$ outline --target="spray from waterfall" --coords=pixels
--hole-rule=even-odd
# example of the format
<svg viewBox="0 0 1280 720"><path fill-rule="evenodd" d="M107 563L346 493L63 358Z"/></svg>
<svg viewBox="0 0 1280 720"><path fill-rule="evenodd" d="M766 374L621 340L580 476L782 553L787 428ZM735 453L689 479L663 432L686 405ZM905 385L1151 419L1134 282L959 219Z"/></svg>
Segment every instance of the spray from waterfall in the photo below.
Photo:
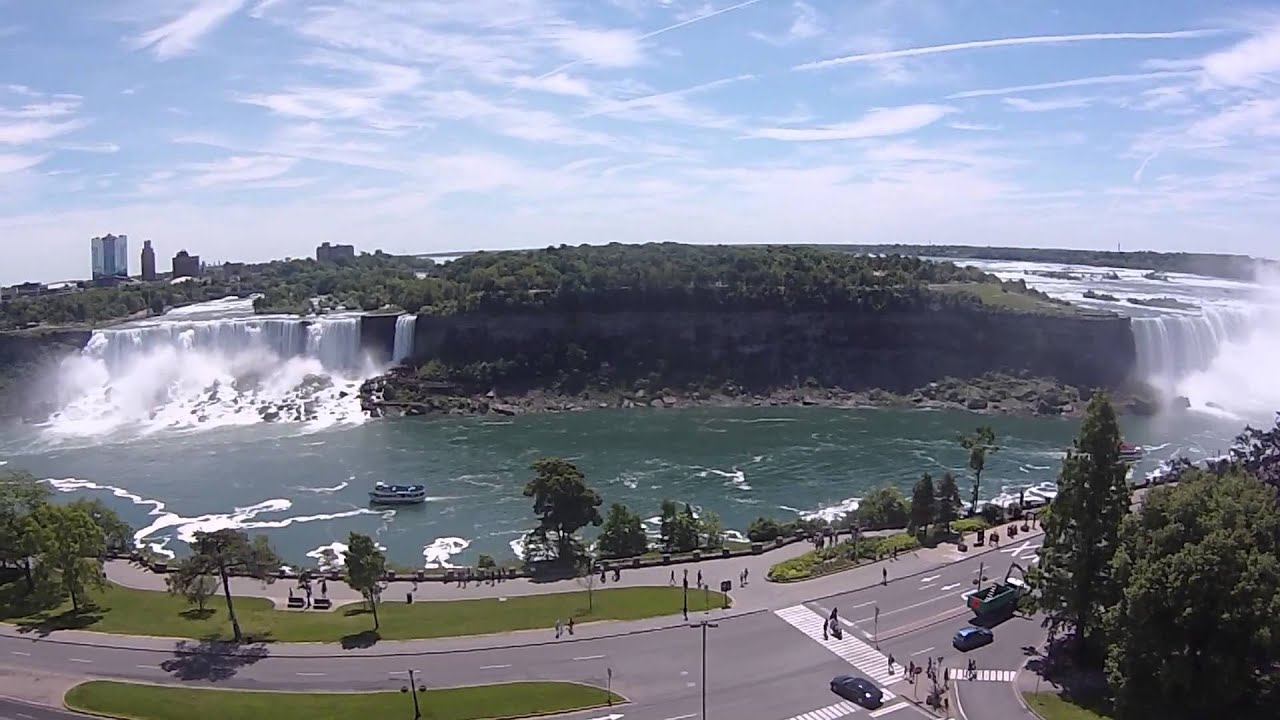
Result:
<svg viewBox="0 0 1280 720"><path fill-rule="evenodd" d="M398 317L396 321L393 347L392 362L398 364L411 357L415 349L415 336L417 317L416 315L405 314Z"/></svg>

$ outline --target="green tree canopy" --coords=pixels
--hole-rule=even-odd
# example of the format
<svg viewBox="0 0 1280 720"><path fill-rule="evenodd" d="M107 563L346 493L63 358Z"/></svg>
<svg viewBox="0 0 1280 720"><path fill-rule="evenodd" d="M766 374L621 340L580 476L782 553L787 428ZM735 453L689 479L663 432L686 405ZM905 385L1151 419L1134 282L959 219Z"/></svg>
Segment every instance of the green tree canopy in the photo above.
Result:
<svg viewBox="0 0 1280 720"><path fill-rule="evenodd" d="M1099 392L1092 397L1082 421L1079 436L1064 460L1058 483L1058 492L1042 522L1045 534L1037 576L1040 606L1055 633L1067 629L1074 632L1081 658L1093 660L1101 657L1103 613L1115 598L1118 588L1111 573L1111 562L1119 543L1120 525L1129 509L1130 495L1126 480L1126 468L1120 457L1121 433L1115 411L1106 394Z"/></svg>
<svg viewBox="0 0 1280 720"><path fill-rule="evenodd" d="M959 489L953 474L948 470L943 476L937 488L936 497L935 523L939 524L950 530L950 524L958 518L962 503Z"/></svg>
<svg viewBox="0 0 1280 720"><path fill-rule="evenodd" d="M860 526L864 529L899 528L908 525L908 510L907 505L899 490L894 487L885 487L873 491L860 501L857 513Z"/></svg>
<svg viewBox="0 0 1280 720"><path fill-rule="evenodd" d="M610 507L604 522L598 541L601 554L605 557L614 558L634 557L643 554L647 548L647 540L643 527L642 520L638 514L631 512L624 504L614 503Z"/></svg>
<svg viewBox="0 0 1280 720"><path fill-rule="evenodd" d="M968 452L968 467L973 473L974 477L972 489L970 512L976 514L981 490L981 479L985 468L987 456L998 451L994 430L989 426L979 426L972 434L961 436L960 441L961 446Z"/></svg>
<svg viewBox="0 0 1280 720"><path fill-rule="evenodd" d="M226 529L210 532L197 532L192 546L193 554L190 559L192 574L216 575L221 581L235 640L239 642L244 639L234 608L230 586L230 578L233 573L253 577L266 582L272 582L283 562L270 545L268 539L260 534L251 538L244 532L232 529Z"/></svg>
<svg viewBox="0 0 1280 720"><path fill-rule="evenodd" d="M936 492L933 480L929 473L924 473L920 479L914 484L911 499L909 525L912 533L921 528L927 529L934 521L937 511Z"/></svg>
<svg viewBox="0 0 1280 720"><path fill-rule="evenodd" d="M1277 555L1280 524L1275 492L1253 477L1235 472L1220 478L1195 472L1186 474L1178 486L1155 489L1147 495L1139 512L1124 519L1120 546L1112 562L1112 574L1123 590L1106 620L1111 643L1105 664L1121 718L1273 717L1280 694L1280 559Z"/></svg>
<svg viewBox="0 0 1280 720"><path fill-rule="evenodd" d="M133 544L133 528L127 523L122 520L116 512L106 506L102 501L97 499L87 500L82 499L71 502L70 506L84 511L101 531L108 550L117 551L125 551L131 548Z"/></svg>
<svg viewBox="0 0 1280 720"><path fill-rule="evenodd" d="M671 549L676 552L689 552L699 547L700 543L701 523L688 503L675 517L672 524L672 532Z"/></svg>
<svg viewBox="0 0 1280 720"><path fill-rule="evenodd" d="M84 509L65 505L44 504L37 508L32 516L40 531L41 561L50 570L56 573L62 588L69 596L74 610L79 610L88 590L103 586L101 555L107 550L103 533Z"/></svg>
<svg viewBox="0 0 1280 720"><path fill-rule="evenodd" d="M33 515L36 510L48 502L49 489L26 472L7 471L0 474L0 564L16 565L23 568L28 592L35 590L35 583L31 570L31 559L40 553L41 539L39 528L34 524Z"/></svg>
<svg viewBox="0 0 1280 720"><path fill-rule="evenodd" d="M533 498L534 512L539 518L539 529L543 534L554 532L556 536L557 556L564 561L572 561L576 554L573 550L573 534L587 525L598 526L603 522L599 510L602 500L598 492L586 485L584 474L572 463L559 458L541 458L533 463L531 467L535 474L524 489L524 496Z"/></svg>
<svg viewBox="0 0 1280 720"><path fill-rule="evenodd" d="M206 611L209 598L216 594L218 587L218 581L204 572L204 566L189 556L178 563L174 571L167 574L165 580L168 591L172 594L182 596L202 614Z"/></svg>
<svg viewBox="0 0 1280 720"><path fill-rule="evenodd" d="M372 611L375 631L380 628L377 605L381 590L381 584L386 574L386 556L371 536L351 531L348 538L347 547L344 556L348 584L365 598Z"/></svg>

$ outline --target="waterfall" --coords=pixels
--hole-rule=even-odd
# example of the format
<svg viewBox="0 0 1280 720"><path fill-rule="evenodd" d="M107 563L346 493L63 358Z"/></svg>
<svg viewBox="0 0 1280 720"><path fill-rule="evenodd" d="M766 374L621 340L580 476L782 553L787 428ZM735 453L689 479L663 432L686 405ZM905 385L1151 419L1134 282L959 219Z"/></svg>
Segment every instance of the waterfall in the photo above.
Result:
<svg viewBox="0 0 1280 720"><path fill-rule="evenodd" d="M403 314L396 319L392 363L400 363L412 356L414 348L417 315Z"/></svg>
<svg viewBox="0 0 1280 720"><path fill-rule="evenodd" d="M194 320L195 310L167 318L95 332L80 354L64 361L52 392L59 408L45 425L52 436L95 437L127 431L150 433L165 430L191 430L266 422L303 422L317 427L364 420L359 398L360 383L376 371L362 350L360 317L332 316L305 319L285 317L228 317Z"/></svg>
<svg viewBox="0 0 1280 720"><path fill-rule="evenodd" d="M1132 325L1137 354L1137 369L1139 376L1147 380L1169 382L1209 369L1227 344L1242 341L1248 337L1254 323L1250 314L1239 310L1206 307L1199 315L1167 315L1133 318Z"/></svg>

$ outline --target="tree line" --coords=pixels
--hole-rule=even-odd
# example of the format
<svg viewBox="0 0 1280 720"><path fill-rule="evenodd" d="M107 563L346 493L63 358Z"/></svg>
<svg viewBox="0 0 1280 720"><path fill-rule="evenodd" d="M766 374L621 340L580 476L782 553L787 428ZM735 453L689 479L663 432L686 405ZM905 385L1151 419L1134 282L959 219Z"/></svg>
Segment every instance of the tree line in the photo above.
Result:
<svg viewBox="0 0 1280 720"><path fill-rule="evenodd" d="M1045 538L1040 562L1029 576L1050 633L1051 660L1068 659L1077 668L1105 678L1105 696L1118 718L1273 717L1280 692L1280 486L1277 482L1279 429L1247 429L1235 442L1230 459L1207 471L1182 462L1177 484L1150 489L1132 513L1125 466L1120 457L1120 431L1116 413L1104 394L1092 398L1078 436L1062 465L1057 496L1042 516Z"/></svg>

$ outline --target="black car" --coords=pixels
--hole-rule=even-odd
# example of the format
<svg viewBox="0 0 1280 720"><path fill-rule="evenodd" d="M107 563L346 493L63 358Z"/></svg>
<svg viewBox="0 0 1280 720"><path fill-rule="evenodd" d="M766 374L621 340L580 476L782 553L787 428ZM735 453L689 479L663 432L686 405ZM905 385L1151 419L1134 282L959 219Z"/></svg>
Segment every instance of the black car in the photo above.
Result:
<svg viewBox="0 0 1280 720"><path fill-rule="evenodd" d="M883 692L874 683L865 678L847 675L841 675L833 678L830 683L831 691L843 698L869 709L879 708L883 701Z"/></svg>

